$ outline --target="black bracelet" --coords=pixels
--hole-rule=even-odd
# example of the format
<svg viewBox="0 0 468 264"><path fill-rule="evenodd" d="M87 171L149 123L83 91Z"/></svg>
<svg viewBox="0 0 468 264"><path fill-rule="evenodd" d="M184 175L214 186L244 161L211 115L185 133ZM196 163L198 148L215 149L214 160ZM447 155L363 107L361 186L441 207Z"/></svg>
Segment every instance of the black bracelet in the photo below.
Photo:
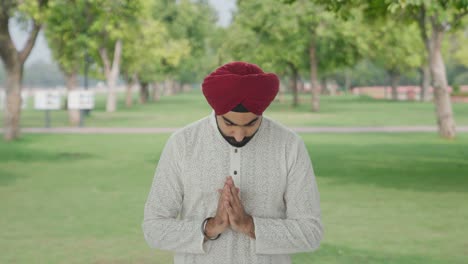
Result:
<svg viewBox="0 0 468 264"><path fill-rule="evenodd" d="M205 228L208 220L214 217L209 217L207 218L206 218L203 222L201 226L201 230L205 238L209 240L215 240L219 238L221 234L221 233L216 236L217 237L212 238L208 237L206 233L205 232Z"/></svg>

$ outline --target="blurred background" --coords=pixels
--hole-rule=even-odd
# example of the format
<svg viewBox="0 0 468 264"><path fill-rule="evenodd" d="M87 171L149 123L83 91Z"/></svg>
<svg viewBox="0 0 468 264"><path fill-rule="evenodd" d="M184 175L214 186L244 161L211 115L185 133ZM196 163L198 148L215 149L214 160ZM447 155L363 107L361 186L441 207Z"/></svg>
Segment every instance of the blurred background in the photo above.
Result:
<svg viewBox="0 0 468 264"><path fill-rule="evenodd" d="M466 263L468 259L468 205L468 4L467 0L387 1L292 0L28 0L2 0L0 7L0 106L2 110L0 152L0 263L172 263L172 253L150 249L145 243L141 228L144 206L160 154L171 132L210 114L211 110L200 90L202 79L221 64L237 60L255 63L268 72L275 72L281 79L280 92L264 114L299 132L308 148L319 186L325 235L319 251L292 255L295 263Z"/></svg>

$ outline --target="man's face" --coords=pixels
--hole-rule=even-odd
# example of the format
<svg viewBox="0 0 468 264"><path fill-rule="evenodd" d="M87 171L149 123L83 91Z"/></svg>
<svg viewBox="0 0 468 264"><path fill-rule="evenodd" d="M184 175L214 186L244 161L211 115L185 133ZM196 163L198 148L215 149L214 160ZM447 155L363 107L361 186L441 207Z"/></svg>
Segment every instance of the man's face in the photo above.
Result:
<svg viewBox="0 0 468 264"><path fill-rule="evenodd" d="M259 127L262 120L262 116L258 116L250 112L244 113L231 111L223 115L218 115L216 116L219 129L224 135L228 141L232 144L241 146L252 137Z"/></svg>

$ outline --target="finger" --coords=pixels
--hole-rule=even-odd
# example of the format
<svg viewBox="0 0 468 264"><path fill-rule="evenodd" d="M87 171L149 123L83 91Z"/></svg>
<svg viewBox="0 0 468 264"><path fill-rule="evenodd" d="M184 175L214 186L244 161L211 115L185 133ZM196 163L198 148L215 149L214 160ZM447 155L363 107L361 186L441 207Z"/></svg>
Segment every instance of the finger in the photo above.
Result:
<svg viewBox="0 0 468 264"><path fill-rule="evenodd" d="M231 192L232 199L235 204L238 204L239 203L238 194L237 187L232 186L230 190Z"/></svg>
<svg viewBox="0 0 468 264"><path fill-rule="evenodd" d="M230 191L230 189L228 189L225 194L225 197L226 201L231 202L229 203L233 203L233 196Z"/></svg>
<svg viewBox="0 0 468 264"><path fill-rule="evenodd" d="M229 211L230 210L233 208L231 207L229 202L225 201L223 204L225 209Z"/></svg>
<svg viewBox="0 0 468 264"><path fill-rule="evenodd" d="M232 217L234 215L233 208L229 205L230 204L226 202L225 204L224 202L224 205L229 216L230 217Z"/></svg>
<svg viewBox="0 0 468 264"><path fill-rule="evenodd" d="M229 178L226 180L226 184L230 187L234 185L234 183L232 179L233 178Z"/></svg>
<svg viewBox="0 0 468 264"><path fill-rule="evenodd" d="M233 178L231 177L230 176L230 180L232 184L231 185L231 186L235 186L235 183Z"/></svg>
<svg viewBox="0 0 468 264"><path fill-rule="evenodd" d="M227 195L229 192L229 185L227 184L226 183L223 189L223 195Z"/></svg>

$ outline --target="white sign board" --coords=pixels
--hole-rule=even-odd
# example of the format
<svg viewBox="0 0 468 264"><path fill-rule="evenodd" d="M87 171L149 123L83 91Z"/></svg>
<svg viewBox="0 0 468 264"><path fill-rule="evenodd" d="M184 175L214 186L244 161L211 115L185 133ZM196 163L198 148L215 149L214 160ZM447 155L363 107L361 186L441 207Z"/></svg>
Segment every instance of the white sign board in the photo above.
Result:
<svg viewBox="0 0 468 264"><path fill-rule="evenodd" d="M21 103L22 101L21 107L22 109L26 109L27 107L27 102L28 98L27 93L26 91L21 91Z"/></svg>
<svg viewBox="0 0 468 264"><path fill-rule="evenodd" d="M91 91L84 90L80 90L78 91L70 91L68 94L68 109L93 109L94 107L94 93Z"/></svg>
<svg viewBox="0 0 468 264"><path fill-rule="evenodd" d="M57 91L38 91L35 93L34 102L34 108L40 110L59 110L61 107L61 97L59 92Z"/></svg>
<svg viewBox="0 0 468 264"><path fill-rule="evenodd" d="M6 106L7 102L6 93L4 90L0 90L0 110L4 110ZM21 99L22 103L21 104L21 108L24 109L27 107L27 92L23 91L21 93Z"/></svg>

